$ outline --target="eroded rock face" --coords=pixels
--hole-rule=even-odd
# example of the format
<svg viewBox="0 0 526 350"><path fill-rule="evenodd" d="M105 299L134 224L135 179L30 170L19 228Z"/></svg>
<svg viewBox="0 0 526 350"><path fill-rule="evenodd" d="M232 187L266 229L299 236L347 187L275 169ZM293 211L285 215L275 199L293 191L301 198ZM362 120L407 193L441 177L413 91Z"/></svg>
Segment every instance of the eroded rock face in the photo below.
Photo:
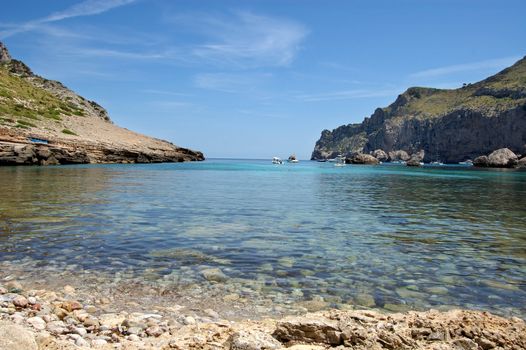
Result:
<svg viewBox="0 0 526 350"><path fill-rule="evenodd" d="M384 151L382 149L378 149L374 151L373 151L372 155L377 159L380 161L387 161L389 158L388 154Z"/></svg>
<svg viewBox="0 0 526 350"><path fill-rule="evenodd" d="M335 311L325 312L323 317L301 317L287 318L278 322L274 335L278 340L287 345L298 344L318 344L334 346L342 345L356 350L375 349L491 349L521 349L526 347L526 325L524 321L516 318L508 320L486 313L458 310L453 310L445 313L436 311L389 314L383 314L371 311L361 311L347 312Z"/></svg>
<svg viewBox="0 0 526 350"><path fill-rule="evenodd" d="M347 163L356 164L363 164L372 165L379 164L379 160L373 156L372 155L359 153L354 155L346 161Z"/></svg>
<svg viewBox="0 0 526 350"><path fill-rule="evenodd" d="M11 61L11 57L7 49L3 43L1 41L0 43L0 63L5 63Z"/></svg>
<svg viewBox="0 0 526 350"><path fill-rule="evenodd" d="M410 158L409 154L406 151L402 150L397 150L395 151L390 151L389 154L389 161L408 161Z"/></svg>
<svg viewBox="0 0 526 350"><path fill-rule="evenodd" d="M387 153L398 150L403 150L411 154L422 148L426 153L425 163L438 159L447 163L455 163L489 153L497 149L506 148L518 153L525 153L526 127L526 87L520 82L525 76L526 57L510 67L485 80L459 89L446 91L438 89L412 87L397 97L395 102L384 108L379 108L361 123L343 125L332 130L324 130L315 145L311 159L323 159L337 151L345 153L369 153L381 148Z"/></svg>

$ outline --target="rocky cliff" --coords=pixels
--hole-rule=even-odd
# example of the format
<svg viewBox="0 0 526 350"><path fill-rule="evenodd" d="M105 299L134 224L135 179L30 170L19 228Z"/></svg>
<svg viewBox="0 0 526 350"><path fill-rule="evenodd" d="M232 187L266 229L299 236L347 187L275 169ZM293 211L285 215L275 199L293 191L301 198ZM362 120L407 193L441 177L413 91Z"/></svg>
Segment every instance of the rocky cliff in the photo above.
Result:
<svg viewBox="0 0 526 350"><path fill-rule="evenodd" d="M490 153L496 149L507 148L518 154L524 154L526 150L526 57L512 66L491 77L474 84L468 84L461 88L448 90L417 87L410 88L398 97L394 103L385 108L379 108L361 123L341 126L331 131L325 129L316 143L311 159L333 158L336 154L370 153L380 149L387 153L402 150L410 154L423 150L425 152L424 161L440 160L444 162L454 163Z"/></svg>
<svg viewBox="0 0 526 350"><path fill-rule="evenodd" d="M36 75L22 62L11 58L6 47L0 41L0 165L33 164L47 165L54 164L89 163L135 163L191 161L204 159L203 153L179 147L169 142L149 137L114 125L103 107L78 95L59 82L48 80Z"/></svg>

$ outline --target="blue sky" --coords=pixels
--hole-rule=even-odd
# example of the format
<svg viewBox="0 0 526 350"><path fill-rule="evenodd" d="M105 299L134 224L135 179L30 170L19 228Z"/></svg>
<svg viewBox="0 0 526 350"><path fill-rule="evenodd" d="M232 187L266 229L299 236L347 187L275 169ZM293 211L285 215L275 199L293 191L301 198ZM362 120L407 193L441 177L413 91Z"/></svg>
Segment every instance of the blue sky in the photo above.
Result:
<svg viewBox="0 0 526 350"><path fill-rule="evenodd" d="M526 1L522 0L362 0L237 0L86 0L64 1L17 0L3 3L0 15L0 40L6 43L13 56L26 62L37 74L61 81L80 94L103 105L117 124L139 132L169 140L179 145L200 150L210 157L270 158L274 156L286 157L293 152L307 160L321 131L352 122L359 122L376 108L388 105L409 86L457 87L466 82L473 82L495 73L526 55Z"/></svg>

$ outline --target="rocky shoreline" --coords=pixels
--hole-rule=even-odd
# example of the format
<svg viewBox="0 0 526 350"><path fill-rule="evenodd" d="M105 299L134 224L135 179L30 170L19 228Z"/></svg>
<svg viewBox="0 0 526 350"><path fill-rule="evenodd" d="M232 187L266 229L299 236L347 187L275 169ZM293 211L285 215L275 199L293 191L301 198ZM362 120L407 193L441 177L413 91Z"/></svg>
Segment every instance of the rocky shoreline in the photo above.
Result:
<svg viewBox="0 0 526 350"><path fill-rule="evenodd" d="M72 140L39 136L45 138L47 143L31 142L31 133L20 132L16 133L11 130L0 128L0 165L55 165L101 163L151 163L197 161L205 160L201 152L175 146L165 141L157 140L146 146L130 146L100 142L92 142L81 140Z"/></svg>
<svg viewBox="0 0 526 350"><path fill-rule="evenodd" d="M329 310L278 319L243 320L235 321L224 319L213 309L189 310L175 304L168 307L139 312L113 309L111 298L81 295L74 287L67 285L57 291L25 289L19 282L12 280L0 286L0 350L27 350L46 349L65 350L97 348L102 349L255 349L320 349L334 347L359 349L526 349L526 323L518 317L504 318L486 312L461 310L393 313L382 313L370 310Z"/></svg>

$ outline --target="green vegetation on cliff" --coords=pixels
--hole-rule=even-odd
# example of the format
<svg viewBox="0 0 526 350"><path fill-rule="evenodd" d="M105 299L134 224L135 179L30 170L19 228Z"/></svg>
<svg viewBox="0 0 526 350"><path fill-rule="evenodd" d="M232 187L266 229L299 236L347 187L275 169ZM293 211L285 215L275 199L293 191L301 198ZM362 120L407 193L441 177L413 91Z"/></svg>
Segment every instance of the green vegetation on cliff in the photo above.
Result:
<svg viewBox="0 0 526 350"><path fill-rule="evenodd" d="M26 79L10 72L10 63L5 63L0 65L0 117L1 115L0 124L14 124L18 123L23 125L32 126L40 125L39 121L47 119L58 121L64 116L71 115L80 116L84 115L84 111L67 100L63 100L42 88L36 86ZM31 124L28 124L28 120L31 120Z"/></svg>
<svg viewBox="0 0 526 350"><path fill-rule="evenodd" d="M312 155L313 159L334 157L337 153L367 153L377 149L387 151L404 150L410 153L422 150L437 157L453 162L490 152L498 148L508 147L522 153L526 148L526 70L526 57L497 74L477 83L465 85L457 89L438 89L413 86L397 97L395 102L387 107L378 109L361 123L341 126L331 131L325 129L316 144Z"/></svg>

